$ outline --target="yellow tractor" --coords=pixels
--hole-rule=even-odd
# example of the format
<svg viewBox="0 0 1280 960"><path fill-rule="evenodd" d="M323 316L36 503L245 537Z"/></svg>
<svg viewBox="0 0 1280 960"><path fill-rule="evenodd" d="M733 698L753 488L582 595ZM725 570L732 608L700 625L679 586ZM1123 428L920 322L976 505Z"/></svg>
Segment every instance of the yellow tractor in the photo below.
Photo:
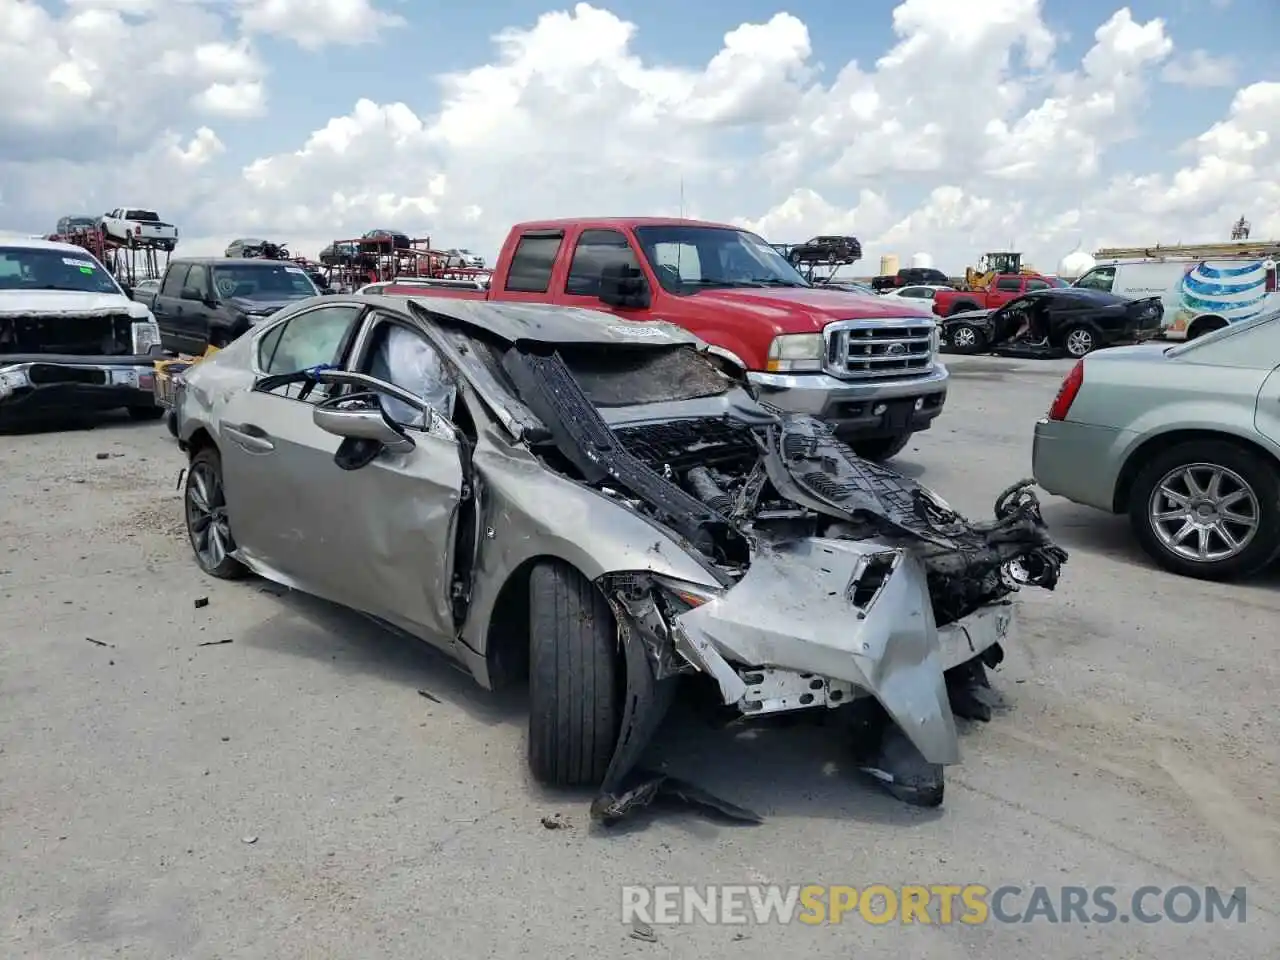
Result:
<svg viewBox="0 0 1280 960"><path fill-rule="evenodd" d="M1022 264L1022 254L1018 252L987 252L980 257L977 268L966 268L965 281L967 287L972 290L986 290L997 275L1008 274L1034 274L1038 272L1033 268Z"/></svg>

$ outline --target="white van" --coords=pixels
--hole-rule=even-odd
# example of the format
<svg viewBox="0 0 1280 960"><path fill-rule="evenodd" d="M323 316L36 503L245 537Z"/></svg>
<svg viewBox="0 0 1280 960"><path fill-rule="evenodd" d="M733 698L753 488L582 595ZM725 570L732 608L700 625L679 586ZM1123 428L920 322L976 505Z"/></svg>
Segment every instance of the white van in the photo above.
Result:
<svg viewBox="0 0 1280 960"><path fill-rule="evenodd" d="M1242 321L1280 307L1276 260L1280 253L1280 244L1220 244L1195 248L1155 248L1137 256L1116 256L1127 251L1103 250L1097 253L1098 263L1075 282L1075 286L1111 292L1133 298L1160 296L1164 306L1164 335L1171 339L1191 339L1234 322Z"/></svg>

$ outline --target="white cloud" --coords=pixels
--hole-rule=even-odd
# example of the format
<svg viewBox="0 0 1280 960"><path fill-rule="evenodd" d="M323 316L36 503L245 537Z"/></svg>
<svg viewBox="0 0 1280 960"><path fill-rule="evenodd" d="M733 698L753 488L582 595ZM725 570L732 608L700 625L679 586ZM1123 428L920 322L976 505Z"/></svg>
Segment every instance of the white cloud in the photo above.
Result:
<svg viewBox="0 0 1280 960"><path fill-rule="evenodd" d="M382 31L404 25L403 19L378 8L369 0L234 0L241 25L246 32L274 35L290 39L305 49L314 50L330 45L347 45L373 42Z"/></svg>
<svg viewBox="0 0 1280 960"><path fill-rule="evenodd" d="M654 64L636 53L636 26L585 2L498 33L491 62L440 77L438 105L377 100L375 89L358 90L350 111L300 139L298 148L255 159L236 146L234 119L270 109L269 86L291 81L269 75L249 37L268 33L308 47L371 41L395 19L355 0L188 0L74 0L59 19L25 0L0 0L0 62L15 64L0 75L0 179L7 187L0 225L36 229L66 213L95 212L107 199L136 197L182 223L187 250L213 252L237 235L270 235L309 253L331 240L383 225L493 252L511 221L541 217L627 213L673 215L683 206L687 214L744 223L777 242L851 231L863 240L868 270L881 253L928 250L943 267L957 271L984 249L1020 248L1047 266L1076 244L1222 238L1241 212L1254 221L1255 236L1280 231L1280 84L1255 84L1239 91L1225 118L1186 145L1183 169L1170 162L1170 150L1125 152L1143 162L1131 173L1115 174L1109 151L1141 134L1156 81L1203 82L1220 63L1201 51L1175 52L1166 22L1120 9L1098 26L1082 59L1066 64L1039 0L987 0L977 12L951 0L904 0L893 12L894 41L876 61L825 71L813 58L811 25L788 13L734 27L700 67ZM157 81L139 104L120 82L134 67L111 51L140 47L161 51L145 68ZM128 157L110 168L93 160L105 148Z"/></svg>
<svg viewBox="0 0 1280 960"><path fill-rule="evenodd" d="M1161 78L1166 82L1181 86L1209 88L1214 87L1230 87L1236 80L1236 68L1233 60L1228 57L1215 57L1200 49L1194 49L1188 56L1169 62L1161 73Z"/></svg>

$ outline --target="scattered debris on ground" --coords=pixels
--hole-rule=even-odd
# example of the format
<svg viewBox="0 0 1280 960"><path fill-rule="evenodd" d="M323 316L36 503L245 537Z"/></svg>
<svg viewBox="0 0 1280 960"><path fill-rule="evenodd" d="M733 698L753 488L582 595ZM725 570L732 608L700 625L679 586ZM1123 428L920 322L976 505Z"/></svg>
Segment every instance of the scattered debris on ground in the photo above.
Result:
<svg viewBox="0 0 1280 960"><path fill-rule="evenodd" d="M115 644L101 641L91 637L85 637L86 641L100 647L115 648Z"/></svg>
<svg viewBox="0 0 1280 960"><path fill-rule="evenodd" d="M208 597L199 597L194 602L194 608L199 609L209 606L209 601Z"/></svg>
<svg viewBox="0 0 1280 960"><path fill-rule="evenodd" d="M543 827L549 830L555 830L567 828L573 826L570 822L562 818L561 813L556 813L550 816L543 816L540 821Z"/></svg>
<svg viewBox="0 0 1280 960"><path fill-rule="evenodd" d="M657 938L651 926L639 920L635 920L630 935L632 939L640 940L644 942L657 943Z"/></svg>
<svg viewBox="0 0 1280 960"><path fill-rule="evenodd" d="M230 644L234 642L231 638L219 640L202 642L197 644L198 647L205 647Z"/></svg>
<svg viewBox="0 0 1280 960"><path fill-rule="evenodd" d="M427 699L435 703L443 703L440 699L429 692L422 689L417 690L418 695Z"/></svg>

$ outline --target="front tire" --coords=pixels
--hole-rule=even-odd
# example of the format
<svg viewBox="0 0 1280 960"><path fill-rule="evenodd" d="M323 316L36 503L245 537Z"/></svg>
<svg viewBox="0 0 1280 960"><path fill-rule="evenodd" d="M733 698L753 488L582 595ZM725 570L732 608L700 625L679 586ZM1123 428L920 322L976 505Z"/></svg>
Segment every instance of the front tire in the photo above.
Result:
<svg viewBox="0 0 1280 960"><path fill-rule="evenodd" d="M247 569L230 555L236 548L230 529L222 478L220 456L216 448L206 446L195 454L188 468L184 493L184 510L189 538L198 564L205 573L220 579L236 579L245 575Z"/></svg>
<svg viewBox="0 0 1280 960"><path fill-rule="evenodd" d="M983 352L988 346L985 332L977 326L966 323L960 323L952 326L949 330L947 336L948 348L950 352L967 355Z"/></svg>
<svg viewBox="0 0 1280 960"><path fill-rule="evenodd" d="M530 579L530 712L528 738L528 762L536 779L552 786L596 786L602 782L614 751L621 722L623 667L618 643L617 624L604 595L577 570L560 562L542 562L532 569Z"/></svg>
<svg viewBox="0 0 1280 960"><path fill-rule="evenodd" d="M1145 551L1163 568L1186 577L1218 581L1250 576L1267 566L1280 550L1280 481L1274 466L1255 453L1228 442L1209 440L1182 443L1153 457L1137 474L1130 496L1129 513L1134 532Z"/></svg>
<svg viewBox="0 0 1280 960"><path fill-rule="evenodd" d="M880 462L887 461L901 452L907 445L913 434L909 432L902 434L880 438L870 438L852 441L850 445L858 456L864 459Z"/></svg>

